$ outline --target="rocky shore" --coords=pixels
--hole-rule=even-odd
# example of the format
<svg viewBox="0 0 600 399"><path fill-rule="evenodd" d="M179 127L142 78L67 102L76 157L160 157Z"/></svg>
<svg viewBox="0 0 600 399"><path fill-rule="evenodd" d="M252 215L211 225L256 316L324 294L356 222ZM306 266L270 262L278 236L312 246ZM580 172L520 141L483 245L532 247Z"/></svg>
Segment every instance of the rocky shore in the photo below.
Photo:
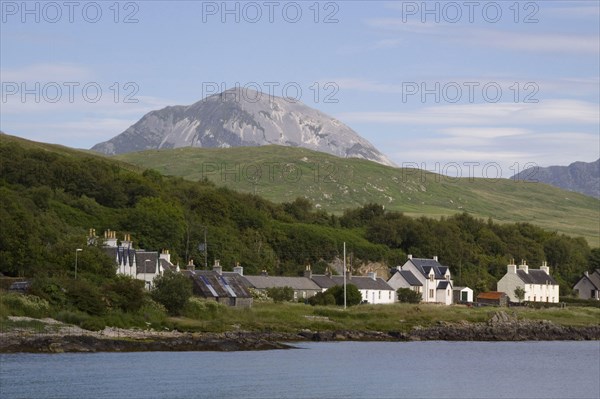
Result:
<svg viewBox="0 0 600 399"><path fill-rule="evenodd" d="M240 331L220 333L182 333L174 331L130 330L107 328L100 332L93 332L74 327L57 327L53 331L33 332L25 330L18 330L0 333L0 353L121 352L154 351L236 351L282 349L294 348L293 343L305 341L414 341L436 340L457 341L531 341L554 340L600 340L600 325L581 327L561 326L548 321L538 321L518 320L501 311L496 313L487 323L450 323L438 322L435 326L422 327L416 326L408 332L392 331L385 332L371 331L317 331L303 330L296 333L262 332L250 332ZM46 318L47 323L55 322Z"/></svg>

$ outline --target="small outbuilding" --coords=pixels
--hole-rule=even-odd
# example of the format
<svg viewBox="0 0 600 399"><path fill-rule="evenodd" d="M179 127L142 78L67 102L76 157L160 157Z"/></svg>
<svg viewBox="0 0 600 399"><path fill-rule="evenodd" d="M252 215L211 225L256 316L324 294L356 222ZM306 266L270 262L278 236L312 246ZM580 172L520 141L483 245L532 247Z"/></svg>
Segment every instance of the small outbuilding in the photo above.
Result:
<svg viewBox="0 0 600 399"><path fill-rule="evenodd" d="M453 287L453 303L472 303L473 301L473 290L468 287L464 287L456 286L457 287Z"/></svg>
<svg viewBox="0 0 600 399"><path fill-rule="evenodd" d="M509 298L507 294L503 292L494 291L490 292L484 292L477 295L477 303L483 305L504 306L508 306Z"/></svg>

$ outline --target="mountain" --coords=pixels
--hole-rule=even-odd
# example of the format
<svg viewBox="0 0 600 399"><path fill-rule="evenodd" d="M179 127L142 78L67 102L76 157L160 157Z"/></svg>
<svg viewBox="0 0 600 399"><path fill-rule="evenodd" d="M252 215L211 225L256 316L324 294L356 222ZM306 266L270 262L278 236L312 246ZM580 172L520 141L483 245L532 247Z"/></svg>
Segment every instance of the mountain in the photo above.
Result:
<svg viewBox="0 0 600 399"><path fill-rule="evenodd" d="M552 186L507 179L453 178L415 169L395 168L359 159L341 159L330 155L301 148L273 146L219 149L186 148L147 151L118 155L117 159L145 168L152 168L166 175L180 176L193 181L208 179L219 185L243 192L255 193L274 202L292 202L298 197L308 198L317 208L340 214L345 210L371 203L383 204L387 210L400 211L409 216L441 217L466 212L478 217L489 218L502 222L530 222L546 229L572 235L585 236L592 246L600 246L600 232L598 228L600 201L581 194L569 192Z"/></svg>
<svg viewBox="0 0 600 399"><path fill-rule="evenodd" d="M92 150L110 155L153 149L188 147L220 148L239 147L252 147L273 144L296 147L302 147L331 154L343 158L361 158L392 166L395 165L371 144L343 123L301 103L251 90L239 89L232 89L210 96L189 106L171 106L149 113L122 133L108 141L95 145Z"/></svg>
<svg viewBox="0 0 600 399"><path fill-rule="evenodd" d="M523 170L511 178L517 180L539 182L544 183L567 190L581 193L596 198L600 199L600 158L597 161L588 163L584 162L575 162L567 166L534 167Z"/></svg>

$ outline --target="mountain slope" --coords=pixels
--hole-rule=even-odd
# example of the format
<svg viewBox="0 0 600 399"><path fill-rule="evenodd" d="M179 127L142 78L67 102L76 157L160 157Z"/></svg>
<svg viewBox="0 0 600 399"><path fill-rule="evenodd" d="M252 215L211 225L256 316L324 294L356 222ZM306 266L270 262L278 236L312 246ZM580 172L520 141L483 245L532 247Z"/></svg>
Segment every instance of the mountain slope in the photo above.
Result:
<svg viewBox="0 0 600 399"><path fill-rule="evenodd" d="M527 169L514 176L513 179L529 181L535 181L548 184L567 190L577 192L600 199L600 158L597 161L588 163L584 162L575 162L567 166L536 167Z"/></svg>
<svg viewBox="0 0 600 399"><path fill-rule="evenodd" d="M348 157L368 159L386 165L394 165L391 161L377 150L374 146L351 129L339 121L299 102L294 103L286 99L249 90L231 89L219 94L208 97L189 106L172 106L146 114L142 119L119 135L108 141L95 145L92 150L110 155L153 149L192 147L219 148L260 146L271 144L308 148L344 158Z"/></svg>
<svg viewBox="0 0 600 399"><path fill-rule="evenodd" d="M592 245L600 246L599 235L600 201L577 193L569 192L545 184L506 179L456 179L418 170L389 167L358 159L342 159L305 149L276 146L249 148L211 149L186 148L123 154L116 158L147 168L153 168L164 174L180 176L190 180L208 179L238 191L254 192L276 202L291 202L297 197L306 197L319 207L328 211L340 213L345 209L373 202L382 204L389 210L397 210L413 216L443 216L463 212L504 222L530 222L550 230L554 230L568 234L585 236Z"/></svg>

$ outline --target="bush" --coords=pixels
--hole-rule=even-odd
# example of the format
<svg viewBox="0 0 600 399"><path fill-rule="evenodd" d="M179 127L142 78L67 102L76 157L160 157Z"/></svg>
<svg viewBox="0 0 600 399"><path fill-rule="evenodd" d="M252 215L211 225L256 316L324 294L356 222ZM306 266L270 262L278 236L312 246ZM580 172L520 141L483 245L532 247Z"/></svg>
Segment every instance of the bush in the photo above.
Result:
<svg viewBox="0 0 600 399"><path fill-rule="evenodd" d="M95 317L93 318L89 318L85 320L84 319L80 325L81 328L92 331L99 331L103 330L107 326L102 318Z"/></svg>
<svg viewBox="0 0 600 399"><path fill-rule="evenodd" d="M125 312L137 312L142 306L145 294L143 281L120 275L116 277L105 285L105 293L112 307L119 309Z"/></svg>
<svg viewBox="0 0 600 399"><path fill-rule="evenodd" d="M360 304L362 301L362 296L360 292L356 286L352 284L347 284L346 289L346 306L352 306ZM344 306L344 286L337 285L332 287L325 291L325 294L331 294L335 299L336 305L340 306Z"/></svg>
<svg viewBox="0 0 600 399"><path fill-rule="evenodd" d="M227 311L227 307L214 301L208 300L204 300L197 298L192 297L188 301L184 307L182 314L186 317L199 320L215 319L219 314L222 314Z"/></svg>
<svg viewBox="0 0 600 399"><path fill-rule="evenodd" d="M410 303L415 304L419 303L423 299L422 298L421 294L409 288L400 288L396 291L398 296L398 301L402 303Z"/></svg>
<svg viewBox="0 0 600 399"><path fill-rule="evenodd" d="M151 293L153 299L164 306L170 315L179 315L182 311L188 300L192 294L192 283L189 277L183 274L170 271L166 271L163 275L156 277L155 282L155 286Z"/></svg>
<svg viewBox="0 0 600 399"><path fill-rule="evenodd" d="M67 290L67 298L72 305L77 309L92 315L102 315L106 309L106 305L98 287L84 280L72 280L68 289Z"/></svg>
<svg viewBox="0 0 600 399"><path fill-rule="evenodd" d="M68 311L64 310L59 312L55 317L55 319L64 323L68 324L77 325L81 325L85 320L89 319L89 315L82 312L76 311Z"/></svg>
<svg viewBox="0 0 600 399"><path fill-rule="evenodd" d="M292 301L294 297L294 290L288 286L284 287L273 287L267 289L267 295L274 300L273 301L277 303L287 301Z"/></svg>
<svg viewBox="0 0 600 399"><path fill-rule="evenodd" d="M36 318L40 318L48 316L50 312L50 306L47 301L39 297L32 295L26 295L15 293L7 293L0 296L0 300L3 310L1 313L14 316L24 316Z"/></svg>
<svg viewBox="0 0 600 399"><path fill-rule="evenodd" d="M326 306L335 305L336 303L335 297L330 293L322 292L320 292L308 299L308 303L313 306Z"/></svg>

